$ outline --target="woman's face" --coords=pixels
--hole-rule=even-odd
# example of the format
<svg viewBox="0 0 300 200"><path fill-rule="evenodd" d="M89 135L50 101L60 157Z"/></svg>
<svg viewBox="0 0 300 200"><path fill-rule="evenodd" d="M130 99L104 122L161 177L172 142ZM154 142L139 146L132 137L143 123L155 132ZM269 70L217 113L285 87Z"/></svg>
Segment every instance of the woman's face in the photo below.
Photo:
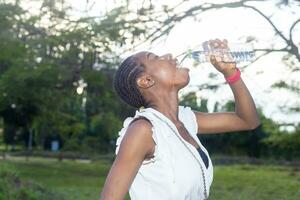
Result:
<svg viewBox="0 0 300 200"><path fill-rule="evenodd" d="M171 54L167 54L160 56L157 55L150 52L141 52L135 55L139 58L139 59L145 66L145 73L151 76L151 78L155 81L155 85L156 83L162 87L169 88L177 88L178 90L184 87L188 84L190 79L189 74L189 69L187 68L179 68L177 62L177 60L173 58Z"/></svg>

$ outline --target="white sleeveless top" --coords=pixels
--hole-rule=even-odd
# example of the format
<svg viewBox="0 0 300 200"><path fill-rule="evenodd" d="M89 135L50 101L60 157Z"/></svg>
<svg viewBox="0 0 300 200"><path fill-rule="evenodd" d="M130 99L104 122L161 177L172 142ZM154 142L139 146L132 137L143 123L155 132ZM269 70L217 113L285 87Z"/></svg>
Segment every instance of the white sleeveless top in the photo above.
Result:
<svg viewBox="0 0 300 200"><path fill-rule="evenodd" d="M155 143L155 148L154 157L149 160L144 160L140 168L129 189L129 195L132 200L200 200L204 199L204 188L203 177L199 162L202 166L204 172L207 194L208 196L213 177L213 168L211 160L207 151L201 143L197 136L198 127L195 114L190 107L179 106L179 118L184 124L190 134L198 144L208 157L209 165L207 169L196 148L181 137L174 123L167 117L158 111L152 108L146 108L140 111L137 110L135 116L126 118L124 122L123 127L119 132L119 136L116 143L116 154L118 153L119 147L129 124L135 118L142 116L150 120L152 124L152 136Z"/></svg>

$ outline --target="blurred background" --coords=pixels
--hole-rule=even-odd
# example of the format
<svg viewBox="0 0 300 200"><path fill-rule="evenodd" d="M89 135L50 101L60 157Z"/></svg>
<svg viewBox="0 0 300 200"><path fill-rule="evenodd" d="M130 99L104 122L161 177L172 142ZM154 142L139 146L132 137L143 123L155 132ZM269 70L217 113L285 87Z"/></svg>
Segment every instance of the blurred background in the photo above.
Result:
<svg viewBox="0 0 300 200"><path fill-rule="evenodd" d="M251 44L255 52L255 59L251 62L239 64L242 76L256 104L263 125L254 130L222 134L202 135L198 137L210 153L214 164L214 180L211 190L210 199L241 199L288 200L299 199L300 193L300 6L300 0L244 0L236 1L218 0L213 1L185 0L43 0L0 0L0 200L63 200L76 199L81 200L98 199L108 171L114 159L115 143L125 118L135 114L135 110L120 101L113 89L112 82L114 73L123 59L137 51L146 50L159 54L171 53L175 56L209 39L224 38L230 42L242 44ZM190 85L180 91L180 104L202 112L219 112L234 111L235 107L233 95L222 75L208 63L197 65L186 65L190 70Z"/></svg>

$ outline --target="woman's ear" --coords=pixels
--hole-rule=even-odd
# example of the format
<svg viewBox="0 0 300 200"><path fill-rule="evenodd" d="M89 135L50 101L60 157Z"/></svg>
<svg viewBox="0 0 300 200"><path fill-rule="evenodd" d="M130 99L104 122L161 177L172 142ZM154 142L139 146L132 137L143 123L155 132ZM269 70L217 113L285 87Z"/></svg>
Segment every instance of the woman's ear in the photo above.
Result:
<svg viewBox="0 0 300 200"><path fill-rule="evenodd" d="M137 80L137 85L142 88L147 88L152 87L155 83L155 82L151 76L147 75L144 75L140 76Z"/></svg>

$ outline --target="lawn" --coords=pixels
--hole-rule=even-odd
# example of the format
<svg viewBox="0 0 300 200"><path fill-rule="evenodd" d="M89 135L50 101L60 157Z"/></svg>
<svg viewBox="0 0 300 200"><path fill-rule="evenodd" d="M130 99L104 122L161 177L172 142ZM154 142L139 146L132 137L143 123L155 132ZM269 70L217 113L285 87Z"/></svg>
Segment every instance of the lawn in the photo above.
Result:
<svg viewBox="0 0 300 200"><path fill-rule="evenodd" d="M267 166L245 165L233 165L229 166L215 166L214 181L211 190L211 195L209 199L222 200L270 200L298 200L300 196L300 168L291 167L275 166Z"/></svg>
<svg viewBox="0 0 300 200"><path fill-rule="evenodd" d="M214 166L214 178L209 200L294 200L298 200L300 195L300 168L283 166L251 165L226 165L222 166ZM56 160L40 159L32 159L28 162L22 160L0 161L0 164L4 164L12 166L18 171L20 176L25 180L33 180L51 189L64 194L68 199L85 200L99 199L99 195L111 163L105 160L89 163L81 163L73 161L69 161L57 162Z"/></svg>
<svg viewBox="0 0 300 200"><path fill-rule="evenodd" d="M73 161L67 161L59 162L55 159L35 159L31 158L29 162L22 160L5 161L8 165L12 165L18 172L19 176L26 180L33 180L47 187L63 194L69 199L83 200L98 199L101 191L101 187L104 183L106 174L108 171L110 166L109 162L104 160L91 163L91 164L84 163L80 163ZM0 161L0 163L4 161Z"/></svg>

